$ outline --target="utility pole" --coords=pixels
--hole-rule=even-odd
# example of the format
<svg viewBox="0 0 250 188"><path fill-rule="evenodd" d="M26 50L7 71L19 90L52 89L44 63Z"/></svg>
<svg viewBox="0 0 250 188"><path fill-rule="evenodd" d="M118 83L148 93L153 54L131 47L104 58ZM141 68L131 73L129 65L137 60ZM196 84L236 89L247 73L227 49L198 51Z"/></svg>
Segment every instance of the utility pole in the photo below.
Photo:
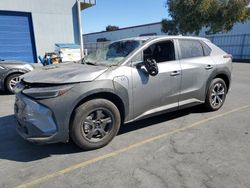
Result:
<svg viewBox="0 0 250 188"><path fill-rule="evenodd" d="M81 11L81 1L79 0L77 0L77 6L78 12L77 10L78 14L78 21L79 33L80 37L79 35L80 45L81 60L82 59L84 58L84 48L83 37L82 26Z"/></svg>

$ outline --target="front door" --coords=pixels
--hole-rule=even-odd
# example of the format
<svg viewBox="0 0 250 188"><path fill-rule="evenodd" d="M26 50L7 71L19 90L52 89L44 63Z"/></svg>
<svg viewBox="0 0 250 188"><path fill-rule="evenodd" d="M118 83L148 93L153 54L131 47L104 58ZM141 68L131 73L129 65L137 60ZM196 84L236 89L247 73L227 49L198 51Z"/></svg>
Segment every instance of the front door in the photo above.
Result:
<svg viewBox="0 0 250 188"><path fill-rule="evenodd" d="M138 54L136 59L137 63L135 62L132 63L133 87L133 95L134 115L134 119L140 119L162 111L178 107L178 101L180 92L181 78L181 68L179 60L176 60L176 51L174 41L170 40L153 43L139 54ZM154 59L157 63L159 70L159 74L155 76L150 76L145 68L137 68L136 65L139 62L145 61L147 59Z"/></svg>

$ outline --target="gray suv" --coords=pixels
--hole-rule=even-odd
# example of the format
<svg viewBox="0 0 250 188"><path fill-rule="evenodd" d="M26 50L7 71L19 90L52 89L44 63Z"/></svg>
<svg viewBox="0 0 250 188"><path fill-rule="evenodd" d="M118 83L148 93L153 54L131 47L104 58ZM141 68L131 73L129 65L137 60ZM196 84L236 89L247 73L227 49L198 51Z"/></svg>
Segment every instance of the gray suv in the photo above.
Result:
<svg viewBox="0 0 250 188"><path fill-rule="evenodd" d="M213 111L220 109L224 102L230 86L232 63L232 57L205 38L174 36L163 36L159 37L142 37L126 39L114 42L105 47L98 50L94 53L87 56L79 62L48 66L24 75L16 88L15 114L18 122L17 130L24 139L33 142L44 143L67 142L71 138L80 147L84 149L94 149L102 147L109 143L118 133L120 125L150 117L155 115L196 105L203 104L208 110Z"/></svg>

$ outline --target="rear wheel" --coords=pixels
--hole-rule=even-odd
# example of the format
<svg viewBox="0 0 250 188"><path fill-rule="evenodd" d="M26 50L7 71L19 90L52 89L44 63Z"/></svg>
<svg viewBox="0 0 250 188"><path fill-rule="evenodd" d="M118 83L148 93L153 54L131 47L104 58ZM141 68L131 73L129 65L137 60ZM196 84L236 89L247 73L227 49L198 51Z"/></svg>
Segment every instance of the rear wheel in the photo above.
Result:
<svg viewBox="0 0 250 188"><path fill-rule="evenodd" d="M21 74L20 74L16 73L18 74L13 74L7 77L6 80L5 85L7 92L14 94L12 93L14 93L14 89L17 83L20 81L19 76L21 76Z"/></svg>
<svg viewBox="0 0 250 188"><path fill-rule="evenodd" d="M227 92L227 87L223 79L219 78L215 78L211 83L206 96L205 107L210 111L215 111L220 109L223 105L225 101Z"/></svg>
<svg viewBox="0 0 250 188"><path fill-rule="evenodd" d="M115 137L119 130L121 122L120 113L116 106L111 102L105 99L93 99L95 100L88 101L80 106L75 110L75 114L71 128L70 133L72 139L80 148L89 150L93 149L97 149L102 147L106 145Z"/></svg>

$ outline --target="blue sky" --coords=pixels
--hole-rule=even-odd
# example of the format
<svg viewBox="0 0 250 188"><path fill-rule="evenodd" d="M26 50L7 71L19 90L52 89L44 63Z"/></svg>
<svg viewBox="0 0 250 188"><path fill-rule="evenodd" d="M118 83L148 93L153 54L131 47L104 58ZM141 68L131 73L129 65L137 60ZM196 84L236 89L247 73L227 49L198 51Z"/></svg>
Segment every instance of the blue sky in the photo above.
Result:
<svg viewBox="0 0 250 188"><path fill-rule="evenodd" d="M105 30L107 25L116 25L121 28L126 27L137 25L146 24L160 21L168 16L167 9L164 7L166 0L97 0L96 6L90 8L83 11L82 14L83 29L83 33L88 33L101 31Z"/></svg>

